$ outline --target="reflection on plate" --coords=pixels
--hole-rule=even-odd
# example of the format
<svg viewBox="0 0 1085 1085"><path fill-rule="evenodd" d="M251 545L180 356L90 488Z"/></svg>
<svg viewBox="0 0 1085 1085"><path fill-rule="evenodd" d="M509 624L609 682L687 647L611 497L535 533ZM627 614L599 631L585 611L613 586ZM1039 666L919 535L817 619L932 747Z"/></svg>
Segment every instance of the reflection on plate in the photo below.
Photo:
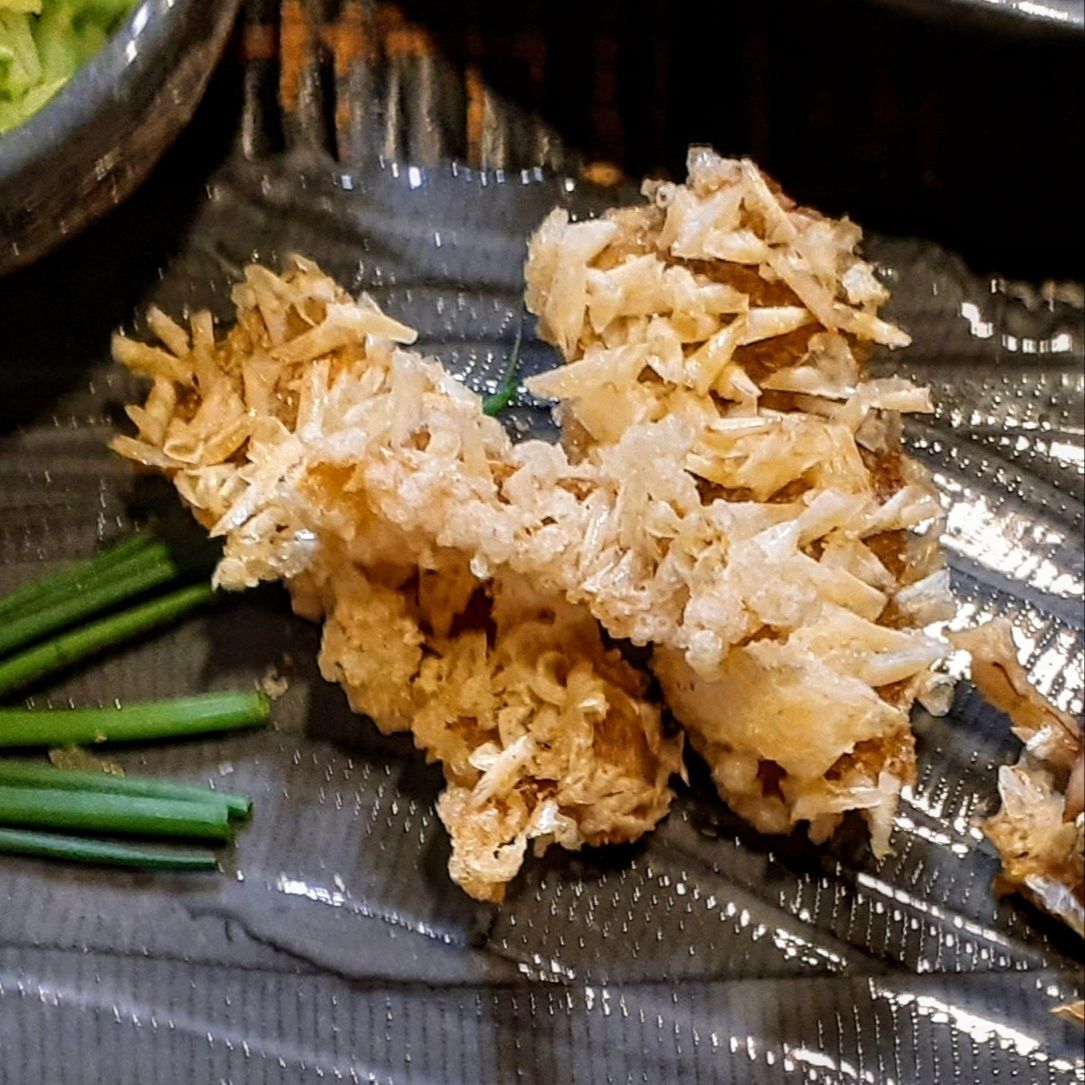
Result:
<svg viewBox="0 0 1085 1085"><path fill-rule="evenodd" d="M462 1082L648 1080L923 1082L951 1072L962 1082L1008 1079L1070 1083L1085 1073L1078 1033L1049 1010L1080 995L1080 943L1015 901L995 901L989 887L997 862L971 820L994 806L994 766L1016 756L1004 722L963 687L949 720L918 719L920 778L897 820L894 856L875 864L860 832L823 847L754 835L721 805L698 774L650 841L614 853L552 854L530 865L502 908L476 906L446 879L447 843L431 809L440 780L399 737L387 740L349 713L342 695L314 673L316 630L290 617L283 594L265 588L33 694L37 704L92 703L247 684L288 657L289 692L276 705L276 731L120 755L146 772L224 780L255 797L258 812L220 878L169 880L5 861L0 876L0 1080L190 1080ZM174 508L167 488L141 483L104 447L133 388L105 359L108 329L152 298L169 312L204 304L226 316L228 284L244 262L301 250L422 332L422 346L475 388L493 388L516 330L524 238L555 201L589 214L616 196L549 174L382 165L350 171L299 145L284 157L206 163L187 141L129 207L50 262L10 280L0 324L0 575L5 585L89 548L142 511ZM873 239L867 245L894 289L893 317L916 338L902 368L934 387L940 413L908 434L952 504L948 542L956 589L968 618L1004 613L1029 637L1029 672L1062 707L1082 711L1082 352L1080 299L1069 289L1035 296L972 277L950 254L922 243ZM509 424L524 432L548 425L545 413L522 396ZM548 347L528 344L528 371L551 364Z"/></svg>
<svg viewBox="0 0 1085 1085"><path fill-rule="evenodd" d="M1085 27L1085 5L1079 0L878 0L885 5L938 18L971 22L978 27L986 20L993 21L996 28L1026 33L1038 31L1045 32L1081 32Z"/></svg>

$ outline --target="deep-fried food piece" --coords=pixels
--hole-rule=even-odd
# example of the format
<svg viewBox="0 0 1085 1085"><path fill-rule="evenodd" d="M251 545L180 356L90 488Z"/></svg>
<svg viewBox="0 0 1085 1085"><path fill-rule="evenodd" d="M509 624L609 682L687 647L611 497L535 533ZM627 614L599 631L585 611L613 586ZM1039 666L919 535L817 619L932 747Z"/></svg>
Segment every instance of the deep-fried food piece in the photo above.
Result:
<svg viewBox="0 0 1085 1085"><path fill-rule="evenodd" d="M318 568L291 583L292 595L311 613L316 595L326 616L320 659L323 676L344 686L354 710L371 717L383 731L408 729L429 760L441 761L447 783L436 808L452 839L451 877L477 900L502 900L506 885L520 869L529 841L539 854L552 842L568 848L634 840L666 814L672 796L668 778L681 770L681 741L662 732L658 707L645 700L647 679L602 643L598 625L588 612L556 596L539 596L523 580L500 577L485 589L464 566L425 572L397 589L372 582L354 562L343 562L329 569Z"/></svg>
<svg viewBox="0 0 1085 1085"><path fill-rule="evenodd" d="M326 678L342 683L355 710L370 715L384 732L409 730L428 758L442 762L447 784L437 809L452 838L451 876L477 899L500 900L527 850L635 840L665 815L673 795L668 780L681 769L681 735L664 730L658 707L646 699L647 678L604 645L596 619L539 578L505 574L490 552L511 542L516 516L529 521L532 513L509 506L516 467L502 426L481 414L479 400L434 364L396 348L414 336L364 297L356 303L308 261L297 259L283 279L255 265L235 291L238 324L217 342L207 314L196 314L188 331L156 311L149 320L165 350L117 337L117 359L155 378L146 404L128 409L139 436L115 438L116 451L169 476L200 522L226 541L215 581L234 590L265 580L285 580L298 612L325 624L319 664ZM463 549L440 538L464 511L472 531L488 537ZM504 496L495 489L498 477L511 480Z"/></svg>
<svg viewBox="0 0 1085 1085"><path fill-rule="evenodd" d="M934 693L931 667L946 650L920 628L954 612L936 542L941 525L937 497L921 469L900 456L898 411L930 411L929 393L901 379L866 380L862 362L870 342L901 347L909 338L876 314L888 293L855 252L859 228L795 206L749 162L724 160L706 148L693 148L687 184L646 182L647 203L577 224L557 209L542 224L529 245L527 302L568 364L528 382L532 392L559 400L565 445L583 463L617 464L626 448L640 453L623 464L632 479L641 475L640 529L665 573L681 586L662 611L672 628L647 631L667 703L708 762L721 795L756 827L777 833L806 820L815 839L827 837L846 810L864 810L877 852L885 852L898 791L915 776L908 710L916 696ZM669 426L669 446L649 440ZM609 575L630 578L620 565Z"/></svg>
<svg viewBox="0 0 1085 1085"><path fill-rule="evenodd" d="M528 841L631 839L663 815L679 747L644 700L642 680L587 634L589 614L611 635L655 648L654 665L668 698L710 762L719 788L753 824L773 832L807 820L816 839L828 835L847 809L866 813L877 852L885 851L897 793L915 770L907 713L914 696L931 692L943 645L919 629L948 612L947 578L934 545L941 510L920 469L899 456L896 411L929 409L927 393L901 380L863 381L857 354L862 338L898 345L907 337L875 315L884 291L852 250L859 234L850 224L827 222L782 202L752 166L697 152L689 186L653 186L651 205L582 225L549 218L530 247L529 298L573 361L533 386L563 400L566 448L529 440L515 445L472 395L434 363L399 348L414 336L364 296L355 302L308 261L296 258L281 277L254 265L236 289L237 327L217 343L207 315L194 316L190 333L155 311L149 323L165 349L117 338L117 359L156 378L145 406L130 411L140 435L113 442L121 454L168 474L202 523L226 542L216 581L229 589L284 578L300 612L327 619L322 665L383 728L406 729L447 768L446 822L466 816L464 787L493 814L481 847L456 834L455 875L479 895L494 897ZM544 770L513 733L486 753L515 766L503 798L473 790L489 769L458 754L492 741L488 703L504 680L503 640L527 630L526 667L567 642L578 649L559 669L571 675L585 659L609 709L598 719L581 703L597 763L563 813L578 829L539 832L534 812L551 799ZM633 759L608 740L611 734L644 733ZM435 709L463 689L470 698L446 719ZM525 614L516 619L503 609L512 583Z"/></svg>
<svg viewBox="0 0 1085 1085"><path fill-rule="evenodd" d="M1085 1000L1078 1000L1069 1004L1060 1006L1053 1011L1056 1015L1085 1026Z"/></svg>
<svg viewBox="0 0 1085 1085"><path fill-rule="evenodd" d="M971 653L973 682L986 700L1009 716L1015 734L1026 745L1016 765L1000 767L998 781L1002 808L984 824L984 831L997 848L1003 864L999 882L1003 892L1019 891L1085 936L1085 737L1080 723L1051 703L1032 686L1018 660L1009 622L998 619L972 630L950 635L953 644Z"/></svg>
<svg viewBox="0 0 1085 1085"><path fill-rule="evenodd" d="M899 789L915 775L908 711L918 696L933 709L947 688L933 669L946 648L922 629L953 612L937 542L941 521L938 499L922 470L899 453L899 412L930 410L928 393L901 379L864 380L866 345L903 346L908 338L877 315L886 292L855 251L859 230L794 206L753 166L694 149L687 185L648 184L648 204L577 225L555 211L530 243L528 301L569 364L532 381L534 391L560 400L563 448L529 440L515 445L474 396L434 363L402 349L415 335L363 296L355 301L309 261L295 257L282 275L252 265L234 292L237 326L219 341L205 312L184 328L154 309L148 319L161 348L117 337L115 358L154 381L144 406L128 408L139 434L114 440L118 453L168 476L200 522L226 543L215 581L231 590L283 579L300 614L325 622L320 666L383 731L409 730L428 757L441 761L447 782L438 809L453 838L452 876L478 899L499 900L531 842L536 849L635 839L666 814L682 748L647 698L645 677L604 644L601 631L653 648L652 669L725 798L755 826L776 833L802 821L822 840L851 809L867 816L875 852L885 852ZM1081 761L1057 765L1069 788L1020 805L1033 820L1044 810L1045 850L1081 826ZM1006 790L1005 831L1023 833L1031 856L1041 828L1015 819ZM1034 720L1036 756L1064 739ZM1018 707L1042 713L1003 668Z"/></svg>

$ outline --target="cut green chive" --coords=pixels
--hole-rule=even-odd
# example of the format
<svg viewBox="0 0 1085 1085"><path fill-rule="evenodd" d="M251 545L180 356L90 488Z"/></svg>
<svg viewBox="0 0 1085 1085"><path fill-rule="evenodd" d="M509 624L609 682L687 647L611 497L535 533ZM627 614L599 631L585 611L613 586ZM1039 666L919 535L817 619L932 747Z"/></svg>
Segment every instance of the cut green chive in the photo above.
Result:
<svg viewBox="0 0 1085 1085"><path fill-rule="evenodd" d="M268 699L261 691L212 693L165 701L128 705L118 708L35 709L0 708L0 748L88 745L106 742L131 742L177 738L264 725L268 720L270 708Z"/></svg>
<svg viewBox="0 0 1085 1085"><path fill-rule="evenodd" d="M215 593L209 584L197 584L182 589L58 636L51 640L27 650L0 663L0 697L106 648L169 622L211 601Z"/></svg>
<svg viewBox="0 0 1085 1085"><path fill-rule="evenodd" d="M492 395L485 398L482 405L482 412L491 416L498 414L508 406L514 397L517 388L523 329L523 314L521 310L521 318L502 382Z"/></svg>
<svg viewBox="0 0 1085 1085"><path fill-rule="evenodd" d="M150 545L152 537L137 533L92 558L75 562L51 575L21 586L0 597L0 618L6 618L16 613L22 613L30 608L41 606L45 600L52 600L78 588L82 584L98 575L104 575L112 568Z"/></svg>
<svg viewBox="0 0 1085 1085"><path fill-rule="evenodd" d="M217 869L217 859L210 852L178 852L26 830L0 828L0 854L19 855L98 865L106 865L153 871L204 871Z"/></svg>
<svg viewBox="0 0 1085 1085"><path fill-rule="evenodd" d="M37 762L14 759L0 759L0 786L39 787L64 791L81 791L177 800L219 806L225 809L228 817L247 817L251 813L252 801L248 796L191 785L178 784L146 777L118 776L102 772L62 769Z"/></svg>
<svg viewBox="0 0 1085 1085"><path fill-rule="evenodd" d="M178 578L182 571L163 544L153 544L125 561L115 564L106 576L76 584L63 594L47 597L26 613L12 613L0 628L0 654L5 654L88 617Z"/></svg>
<svg viewBox="0 0 1085 1085"><path fill-rule="evenodd" d="M111 833L160 837L178 837L226 840L232 835L227 810L223 805L182 800L34 787L0 786L0 824L51 830L63 830L86 833Z"/></svg>

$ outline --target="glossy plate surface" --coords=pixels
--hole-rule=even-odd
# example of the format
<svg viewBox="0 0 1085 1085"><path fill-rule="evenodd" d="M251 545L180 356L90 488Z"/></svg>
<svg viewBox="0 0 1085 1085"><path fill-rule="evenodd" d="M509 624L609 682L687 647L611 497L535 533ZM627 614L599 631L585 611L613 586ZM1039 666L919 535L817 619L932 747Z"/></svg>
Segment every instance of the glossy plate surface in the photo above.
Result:
<svg viewBox="0 0 1085 1085"><path fill-rule="evenodd" d="M1026 35L1036 32L1047 33L1081 33L1085 26L1085 4L1080 0L878 0L888 6L937 18L979 24L984 20L1001 22L1001 29Z"/></svg>
<svg viewBox="0 0 1085 1085"><path fill-rule="evenodd" d="M531 860L503 907L476 906L446 878L447 840L432 810L441 779L402 738L383 739L315 674L316 629L290 616L283 591L268 587L227 601L211 613L32 692L34 704L98 704L252 684L272 665L290 679L271 732L117 754L126 768L250 791L257 811L217 878L102 874L19 860L0 862L0 1081L125 1082L732 1082L1080 1082L1085 1075L1080 1031L1050 1011L1081 994L1082 943L1016 901L995 901L990 886L997 862L972 821L993 809L996 766L1017 756L1005 722L963 685L950 719L917 718L921 778L897 818L894 856L875 864L860 833L842 833L828 848L753 835L714 796L696 765L668 820L640 846ZM382 161L348 168L302 123L273 155L261 143L263 84L257 72L236 118L223 98L126 207L55 257L6 280L0 338L0 588L80 555L152 509L172 516L176 501L167 486L139 481L105 447L135 386L107 360L108 332L153 299L174 314L202 304L228 316L228 287L245 261L301 250L420 330L422 345L474 388L492 390L516 330L525 237L554 202L586 215L632 193L594 188L541 169L486 170ZM1071 284L1038 290L974 277L951 254L922 242L869 238L894 294L892 314L916 339L899 368L934 386L940 413L907 431L912 449L933 466L951 509L947 546L964 617L1006 613L1029 640L1029 671L1062 707L1082 712L1082 291ZM508 419L517 432L547 431L546 412L522 397ZM553 364L548 347L528 344L528 370ZM216 139L242 133L229 152Z"/></svg>

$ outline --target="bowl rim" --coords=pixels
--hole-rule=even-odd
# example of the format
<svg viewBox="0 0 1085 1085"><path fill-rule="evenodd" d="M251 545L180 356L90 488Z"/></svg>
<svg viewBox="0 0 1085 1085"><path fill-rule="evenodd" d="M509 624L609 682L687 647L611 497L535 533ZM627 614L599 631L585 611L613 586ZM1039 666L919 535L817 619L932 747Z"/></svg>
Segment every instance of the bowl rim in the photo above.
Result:
<svg viewBox="0 0 1085 1085"><path fill-rule="evenodd" d="M0 187L7 178L21 174L72 138L113 99L124 100L123 88L136 85L146 72L153 58L160 56L163 45L178 33L194 5L198 7L202 0L142 0L99 50L75 71L71 77L43 107L25 121L0 136Z"/></svg>
<svg viewBox="0 0 1085 1085"><path fill-rule="evenodd" d="M903 15L928 19L938 23L954 25L985 33L1026 38L1079 38L1085 31L1085 4L1080 0L1045 0L1044 4L1029 0L875 0L879 5Z"/></svg>

